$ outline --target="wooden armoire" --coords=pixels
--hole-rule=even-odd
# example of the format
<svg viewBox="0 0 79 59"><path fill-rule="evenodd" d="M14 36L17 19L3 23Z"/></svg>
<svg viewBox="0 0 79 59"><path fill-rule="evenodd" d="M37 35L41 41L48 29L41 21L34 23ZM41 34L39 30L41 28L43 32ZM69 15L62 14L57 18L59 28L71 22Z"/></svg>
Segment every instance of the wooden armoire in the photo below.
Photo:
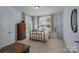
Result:
<svg viewBox="0 0 79 59"><path fill-rule="evenodd" d="M26 26L25 21L21 21L21 22L17 24L17 40L21 40L26 38Z"/></svg>

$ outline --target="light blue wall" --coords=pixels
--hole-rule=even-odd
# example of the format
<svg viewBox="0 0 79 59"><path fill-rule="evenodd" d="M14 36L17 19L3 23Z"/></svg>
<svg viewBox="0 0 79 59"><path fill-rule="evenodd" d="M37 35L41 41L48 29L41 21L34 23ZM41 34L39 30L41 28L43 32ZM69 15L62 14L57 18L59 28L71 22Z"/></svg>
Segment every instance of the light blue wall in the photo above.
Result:
<svg viewBox="0 0 79 59"><path fill-rule="evenodd" d="M26 32L29 33L32 31L32 17L30 16L26 16L25 22L26 24Z"/></svg>
<svg viewBox="0 0 79 59"><path fill-rule="evenodd" d="M22 12L16 9L17 8L12 7L8 6L10 7L2 7L4 8L9 12L12 14L13 14L14 18L14 22L17 23L19 23L22 19L21 15L22 17L21 13Z"/></svg>
<svg viewBox="0 0 79 59"><path fill-rule="evenodd" d="M73 9L77 9L78 11L78 15L77 22L79 23L79 7L65 7L63 14L63 30L64 40L66 44L67 48L69 48L69 49L71 52L76 51L77 51L77 45L78 44L74 43L74 41L79 40L79 24L76 25L78 25L78 32L76 33L73 32L71 28L71 13Z"/></svg>

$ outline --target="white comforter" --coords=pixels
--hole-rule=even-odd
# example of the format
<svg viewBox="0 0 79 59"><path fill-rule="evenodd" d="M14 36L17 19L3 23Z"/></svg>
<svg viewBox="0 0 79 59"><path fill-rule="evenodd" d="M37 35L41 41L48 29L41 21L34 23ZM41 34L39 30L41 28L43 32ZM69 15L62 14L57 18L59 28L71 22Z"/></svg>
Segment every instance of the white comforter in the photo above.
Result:
<svg viewBox="0 0 79 59"><path fill-rule="evenodd" d="M45 33L45 40L47 41L49 38L49 31L44 31Z"/></svg>

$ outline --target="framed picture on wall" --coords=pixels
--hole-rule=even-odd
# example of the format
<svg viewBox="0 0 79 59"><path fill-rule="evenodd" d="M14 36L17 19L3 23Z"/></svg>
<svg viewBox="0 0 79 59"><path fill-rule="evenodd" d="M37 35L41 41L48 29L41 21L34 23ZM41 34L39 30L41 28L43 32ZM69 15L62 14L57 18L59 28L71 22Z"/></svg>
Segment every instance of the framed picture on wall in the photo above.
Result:
<svg viewBox="0 0 79 59"><path fill-rule="evenodd" d="M73 9L71 15L71 27L73 32L76 33L77 31L77 9Z"/></svg>

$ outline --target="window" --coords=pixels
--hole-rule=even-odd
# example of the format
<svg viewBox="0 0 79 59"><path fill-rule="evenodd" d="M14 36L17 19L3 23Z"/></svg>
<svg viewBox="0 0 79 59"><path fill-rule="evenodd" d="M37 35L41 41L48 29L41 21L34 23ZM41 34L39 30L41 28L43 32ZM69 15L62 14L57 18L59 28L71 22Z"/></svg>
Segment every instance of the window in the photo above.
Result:
<svg viewBox="0 0 79 59"><path fill-rule="evenodd" d="M43 16L39 17L39 29L40 31L51 30L51 16Z"/></svg>

